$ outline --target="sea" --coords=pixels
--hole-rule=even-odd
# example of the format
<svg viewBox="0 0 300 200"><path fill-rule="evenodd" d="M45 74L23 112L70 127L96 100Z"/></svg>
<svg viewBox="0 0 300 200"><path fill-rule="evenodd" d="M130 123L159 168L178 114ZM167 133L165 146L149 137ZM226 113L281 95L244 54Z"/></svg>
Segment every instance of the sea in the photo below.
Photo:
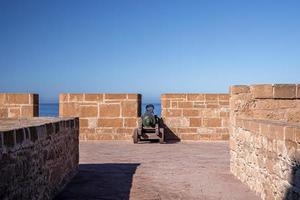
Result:
<svg viewBox="0 0 300 200"><path fill-rule="evenodd" d="M44 117L58 117L59 113L59 104L57 103L40 103L39 108L39 116ZM157 116L161 116L161 104L157 103L153 104L155 108L154 111ZM142 115L145 112L145 108L147 104L142 104Z"/></svg>

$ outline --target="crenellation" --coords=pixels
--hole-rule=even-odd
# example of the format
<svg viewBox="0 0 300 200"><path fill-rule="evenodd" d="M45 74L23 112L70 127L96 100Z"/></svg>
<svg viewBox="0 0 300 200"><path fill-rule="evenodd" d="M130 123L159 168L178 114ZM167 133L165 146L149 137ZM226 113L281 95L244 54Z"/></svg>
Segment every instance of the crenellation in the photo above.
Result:
<svg viewBox="0 0 300 200"><path fill-rule="evenodd" d="M226 139L228 134L229 112L229 94L197 94L194 93L190 94L161 94L162 106L162 116L165 124L172 132L174 134L179 138L183 140L189 139L195 140L210 139L208 140L222 139ZM185 130L188 132L183 132Z"/></svg>
<svg viewBox="0 0 300 200"><path fill-rule="evenodd" d="M39 99L38 94L22 94L4 93L0 93L0 118L16 118L23 117L21 118L32 117L38 117L39 113Z"/></svg>

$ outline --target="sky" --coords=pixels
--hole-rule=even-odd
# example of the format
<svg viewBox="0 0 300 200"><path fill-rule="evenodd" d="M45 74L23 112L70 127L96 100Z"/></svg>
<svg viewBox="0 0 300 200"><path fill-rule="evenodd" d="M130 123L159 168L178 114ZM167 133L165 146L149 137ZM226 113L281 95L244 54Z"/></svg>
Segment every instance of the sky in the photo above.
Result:
<svg viewBox="0 0 300 200"><path fill-rule="evenodd" d="M0 92L31 92L40 94L40 102L57 102L59 92L112 93L142 93L144 102L159 102L161 93L191 92L196 93L227 93L230 85L269 83L300 83L300 1L258 0L156 0L62 0L0 0Z"/></svg>

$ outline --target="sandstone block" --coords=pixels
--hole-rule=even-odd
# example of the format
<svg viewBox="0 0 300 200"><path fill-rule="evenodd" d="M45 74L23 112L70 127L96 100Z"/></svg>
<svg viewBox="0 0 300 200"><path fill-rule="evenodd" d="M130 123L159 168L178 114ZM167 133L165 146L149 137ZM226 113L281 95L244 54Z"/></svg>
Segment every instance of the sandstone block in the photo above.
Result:
<svg viewBox="0 0 300 200"><path fill-rule="evenodd" d="M161 104L162 108L170 108L171 102L170 104L170 100L161 100Z"/></svg>
<svg viewBox="0 0 300 200"><path fill-rule="evenodd" d="M121 107L122 105L122 116L125 117L138 117L140 108L140 104L137 102L133 101L129 101L127 102L122 102Z"/></svg>
<svg viewBox="0 0 300 200"><path fill-rule="evenodd" d="M296 85L294 84L275 84L274 87L274 98L296 98Z"/></svg>
<svg viewBox="0 0 300 200"><path fill-rule="evenodd" d="M295 129L296 128L287 126L286 128L285 126L284 134L284 138L285 140L289 140L295 142L296 140Z"/></svg>
<svg viewBox="0 0 300 200"><path fill-rule="evenodd" d="M124 126L127 127L137 127L138 124L137 123L138 119L136 118L125 118L124 121Z"/></svg>
<svg viewBox="0 0 300 200"><path fill-rule="evenodd" d="M222 123L221 119L217 118L204 118L203 121L203 125L206 127L219 127L223 124Z"/></svg>
<svg viewBox="0 0 300 200"><path fill-rule="evenodd" d="M115 133L115 128L111 127L105 127L107 128L100 127L102 128L96 128L96 134L101 134L106 133L111 134Z"/></svg>
<svg viewBox="0 0 300 200"><path fill-rule="evenodd" d="M190 109L188 110L183 110L183 116L189 117L190 116L198 116L199 114L199 110L196 110Z"/></svg>
<svg viewBox="0 0 300 200"><path fill-rule="evenodd" d="M189 119L185 117L166 117L168 118L164 118L164 123L171 129L177 127L181 127L183 128L188 127L190 126L189 121ZM173 131L175 132L178 130L174 131L176 130Z"/></svg>
<svg viewBox="0 0 300 200"><path fill-rule="evenodd" d="M163 110L162 116L165 117L178 117L182 116L182 110L180 109L167 109Z"/></svg>
<svg viewBox="0 0 300 200"><path fill-rule="evenodd" d="M219 118L220 116L219 109L213 108L206 108L202 109L202 116L205 118Z"/></svg>
<svg viewBox="0 0 300 200"><path fill-rule="evenodd" d="M121 111L120 105L118 104L100 104L99 107L100 116L101 118L106 117L120 117Z"/></svg>
<svg viewBox="0 0 300 200"><path fill-rule="evenodd" d="M32 106L22 106L21 109L21 115L19 116L24 117L34 117L34 111Z"/></svg>
<svg viewBox="0 0 300 200"><path fill-rule="evenodd" d="M83 101L83 94L79 94L71 93L73 94L69 94L69 101L72 102L79 102Z"/></svg>
<svg viewBox="0 0 300 200"><path fill-rule="evenodd" d="M260 84L258 85L254 85L250 86L250 89L253 94L254 98L273 98L273 85L269 84Z"/></svg>
<svg viewBox="0 0 300 200"><path fill-rule="evenodd" d="M9 108L9 112L8 117L12 118L16 118L21 116L21 112L20 108ZM30 116L29 114L28 118Z"/></svg>
<svg viewBox="0 0 300 200"><path fill-rule="evenodd" d="M60 95L59 93L59 100L60 104L62 102L68 102L69 100L69 94L65 93L61 93Z"/></svg>
<svg viewBox="0 0 300 200"><path fill-rule="evenodd" d="M298 84L297 87L297 98L300 98L300 84Z"/></svg>
<svg viewBox="0 0 300 200"><path fill-rule="evenodd" d="M205 101L210 101L211 102L215 101L218 102L219 98L219 94L205 94Z"/></svg>
<svg viewBox="0 0 300 200"><path fill-rule="evenodd" d="M119 118L112 118L108 119L98 119L98 127L123 127L123 119Z"/></svg>
<svg viewBox="0 0 300 200"><path fill-rule="evenodd" d="M281 125L271 124L269 128L269 131L268 138L272 140L284 140L284 126Z"/></svg>
<svg viewBox="0 0 300 200"><path fill-rule="evenodd" d="M116 100L114 99L123 100L127 99L127 95L125 94L106 94L104 95L105 99L111 100L110 99Z"/></svg>
<svg viewBox="0 0 300 200"><path fill-rule="evenodd" d="M193 102L178 102L178 108L193 108Z"/></svg>
<svg viewBox="0 0 300 200"><path fill-rule="evenodd" d="M186 99L186 94L178 94L174 93L172 94L162 94L161 97L163 99Z"/></svg>
<svg viewBox="0 0 300 200"><path fill-rule="evenodd" d="M116 131L118 133L124 133L129 134L133 134L133 130L135 129L132 128L117 128Z"/></svg>
<svg viewBox="0 0 300 200"><path fill-rule="evenodd" d="M6 94L6 103L9 104L29 104L29 94Z"/></svg>
<svg viewBox="0 0 300 200"><path fill-rule="evenodd" d="M88 127L88 119L84 119L80 118L79 124L80 122L80 127Z"/></svg>
<svg viewBox="0 0 300 200"><path fill-rule="evenodd" d="M8 116L8 108L0 108L0 118L7 118Z"/></svg>
<svg viewBox="0 0 300 200"><path fill-rule="evenodd" d="M178 102L173 102L172 100L171 104L171 108L178 108Z"/></svg>
<svg viewBox="0 0 300 200"><path fill-rule="evenodd" d="M193 127L201 127L203 123L202 122L202 118L190 118L190 126Z"/></svg>
<svg viewBox="0 0 300 200"><path fill-rule="evenodd" d="M197 128L178 128L177 131L179 133L197 133Z"/></svg>
<svg viewBox="0 0 300 200"><path fill-rule="evenodd" d="M6 94L4 93L0 93L0 105L2 105L6 103Z"/></svg>
<svg viewBox="0 0 300 200"><path fill-rule="evenodd" d="M140 101L141 99L141 94L128 94L127 97L128 95L128 99L134 99Z"/></svg>
<svg viewBox="0 0 300 200"><path fill-rule="evenodd" d="M229 94L219 94L219 101L224 101L229 102L230 96Z"/></svg>
<svg viewBox="0 0 300 200"><path fill-rule="evenodd" d="M103 94L84 94L84 97L85 101L101 102L103 102Z"/></svg>
<svg viewBox="0 0 300 200"><path fill-rule="evenodd" d="M205 99L205 95L203 94L187 94L187 100L190 101L204 101Z"/></svg>
<svg viewBox="0 0 300 200"><path fill-rule="evenodd" d="M98 115L98 107L96 106L80 106L79 112L79 116L84 118L85 117L97 117Z"/></svg>
<svg viewBox="0 0 300 200"><path fill-rule="evenodd" d="M230 89L230 94L234 94L249 93L250 91L250 87L246 85L234 85L236 86L231 86Z"/></svg>

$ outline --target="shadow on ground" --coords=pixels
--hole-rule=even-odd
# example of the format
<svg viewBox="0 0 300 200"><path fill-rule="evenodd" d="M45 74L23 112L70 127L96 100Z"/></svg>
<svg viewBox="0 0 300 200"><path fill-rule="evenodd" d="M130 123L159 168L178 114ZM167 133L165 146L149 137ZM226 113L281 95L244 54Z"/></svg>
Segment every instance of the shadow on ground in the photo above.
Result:
<svg viewBox="0 0 300 200"><path fill-rule="evenodd" d="M78 200L95 199L117 199L128 200L129 198L133 177L137 168L141 164L137 163L122 163L118 164L112 163L107 163L105 164L80 164L78 173L72 180L64 189L64 190L53 199L57 200L76 199Z"/></svg>

